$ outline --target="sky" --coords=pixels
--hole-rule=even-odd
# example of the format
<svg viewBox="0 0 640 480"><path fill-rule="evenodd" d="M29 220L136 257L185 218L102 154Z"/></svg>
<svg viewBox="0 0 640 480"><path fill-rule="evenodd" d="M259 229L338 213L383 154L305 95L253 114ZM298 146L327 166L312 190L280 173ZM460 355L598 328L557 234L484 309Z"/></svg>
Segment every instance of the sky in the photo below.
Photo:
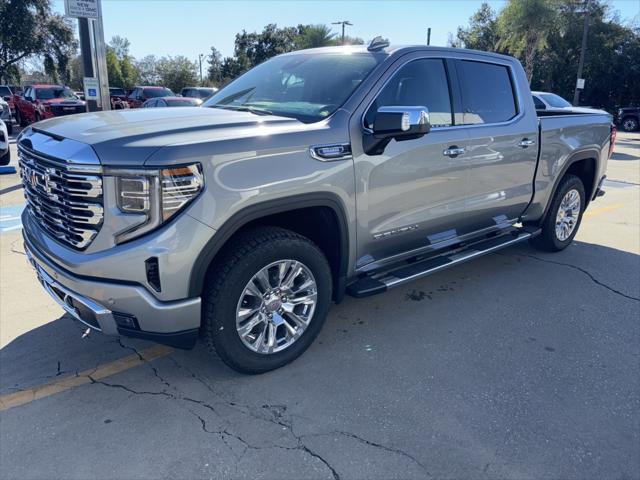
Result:
<svg viewBox="0 0 640 480"><path fill-rule="evenodd" d="M346 19L355 25L347 28L346 33L368 41L378 35L388 38L394 44L415 44L426 43L427 28L431 26L431 45L446 45L449 33L455 33L458 26L468 24L468 19L480 6L482 0L371 0L367 1L313 0L258 1L188 0L102 0L105 37L107 43L114 34L126 37L131 41L130 53L137 59L149 54L160 55L184 55L196 61L199 54L209 55L211 45L216 47L224 56L233 55L235 34L243 30L260 32L266 24L275 23L281 27L302 24L329 24ZM624 22L640 21L640 0L608 0ZM55 11L64 14L64 0L53 0ZM507 2L494 0L487 3L499 11ZM336 33L340 33L340 25L331 25Z"/></svg>

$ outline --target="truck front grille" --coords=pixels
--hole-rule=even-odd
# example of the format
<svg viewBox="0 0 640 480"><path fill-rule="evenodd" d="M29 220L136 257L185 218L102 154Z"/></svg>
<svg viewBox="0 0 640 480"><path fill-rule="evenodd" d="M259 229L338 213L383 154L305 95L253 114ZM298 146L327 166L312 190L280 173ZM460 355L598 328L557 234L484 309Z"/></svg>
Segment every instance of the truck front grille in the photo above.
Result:
<svg viewBox="0 0 640 480"><path fill-rule="evenodd" d="M18 145L20 172L28 210L44 230L58 240L77 249L85 249L98 233L103 222L103 195L101 170L100 166L71 164L61 160L39 155L34 151L20 145Z"/></svg>

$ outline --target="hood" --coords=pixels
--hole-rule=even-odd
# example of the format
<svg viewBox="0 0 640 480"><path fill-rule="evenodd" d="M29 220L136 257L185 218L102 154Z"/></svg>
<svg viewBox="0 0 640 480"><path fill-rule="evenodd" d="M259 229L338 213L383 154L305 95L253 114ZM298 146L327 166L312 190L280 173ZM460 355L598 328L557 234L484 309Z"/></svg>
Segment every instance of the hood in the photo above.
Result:
<svg viewBox="0 0 640 480"><path fill-rule="evenodd" d="M71 139L92 146L102 163L114 165L121 164L141 164L156 150L166 145L186 143L196 143L226 139L260 135L273 131L306 129L307 125L295 119L219 109L195 107L183 107L181 108L157 108L126 110L119 110L71 115L45 120L36 125L34 129L58 137Z"/></svg>

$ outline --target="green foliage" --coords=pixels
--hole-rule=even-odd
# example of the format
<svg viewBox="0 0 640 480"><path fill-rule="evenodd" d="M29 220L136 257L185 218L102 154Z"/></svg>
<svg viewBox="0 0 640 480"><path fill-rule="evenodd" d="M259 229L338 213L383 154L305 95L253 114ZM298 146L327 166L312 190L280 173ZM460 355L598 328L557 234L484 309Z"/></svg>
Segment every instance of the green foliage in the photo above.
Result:
<svg viewBox="0 0 640 480"><path fill-rule="evenodd" d="M336 34L331 31L331 28L326 25L318 24L320 25L312 25L300 26L298 27L299 33L296 43L297 49L303 49L323 47L333 45L335 40Z"/></svg>
<svg viewBox="0 0 640 480"><path fill-rule="evenodd" d="M198 67L196 63L183 56L179 55L174 57L169 56L160 58L157 63L156 68L160 83L175 92L178 92L186 86L198 85Z"/></svg>
<svg viewBox="0 0 640 480"><path fill-rule="evenodd" d="M125 38L118 36L114 36L107 47L106 58L109 85L114 87L129 88L133 87L139 81L140 73L129 53L130 42Z"/></svg>
<svg viewBox="0 0 640 480"><path fill-rule="evenodd" d="M69 60L75 53L77 45L70 22L59 15L52 13L50 0L0 0L0 80L8 81L15 79L19 62L34 56L43 57L47 73L55 79L59 77L68 79L69 73L67 68Z"/></svg>
<svg viewBox="0 0 640 480"><path fill-rule="evenodd" d="M486 51L497 51L499 38L496 12L485 2L469 20L469 26L465 28L458 27L455 40L450 41L451 46Z"/></svg>
<svg viewBox="0 0 640 480"><path fill-rule="evenodd" d="M550 32L557 28L558 22L558 2L554 0L510 0L501 12L497 22L499 38L497 46L522 59L523 64L529 83L532 79L536 58L547 46L547 38Z"/></svg>
<svg viewBox="0 0 640 480"><path fill-rule="evenodd" d="M208 80L217 86L223 86L244 72L274 56L299 49L314 48L341 44L341 39L336 36L327 25L299 25L295 27L278 28L276 24L267 24L261 33L249 33L244 30L236 35L235 42L234 56L223 58L220 53L215 47L211 47L211 53L208 57L209 66L208 71ZM364 44L363 39L345 36L345 45Z"/></svg>
<svg viewBox="0 0 640 480"><path fill-rule="evenodd" d="M571 0L509 0L504 9L496 15L486 3L470 18L468 27L459 28L455 38L449 39L452 46L500 52L512 55L521 60L533 89L553 92L571 100L574 92L584 23L585 3ZM611 111L620 105L640 104L640 89L637 82L640 77L640 29L636 26L624 26L611 12L605 0L590 0L588 4L589 25L586 55L583 76L586 80L586 86L580 97L580 104L604 108Z"/></svg>

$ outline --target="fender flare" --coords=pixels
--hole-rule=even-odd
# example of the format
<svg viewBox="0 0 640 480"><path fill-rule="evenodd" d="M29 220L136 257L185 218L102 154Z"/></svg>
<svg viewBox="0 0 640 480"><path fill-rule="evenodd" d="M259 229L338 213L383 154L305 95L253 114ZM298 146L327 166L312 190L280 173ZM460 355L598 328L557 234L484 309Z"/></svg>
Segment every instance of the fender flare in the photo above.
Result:
<svg viewBox="0 0 640 480"><path fill-rule="evenodd" d="M597 187L597 176L599 169L599 162L600 152L595 149L586 149L575 153L566 161L560 173L556 177L553 185L552 192L546 205L543 214L540 219L540 223L543 221L547 214L558 187L561 181L564 177L571 166L576 163L584 160L595 159L595 168L593 181L594 189ZM587 200L585 207L586 208L592 199L594 191L591 194L586 200Z"/></svg>
<svg viewBox="0 0 640 480"><path fill-rule="evenodd" d="M346 287L346 282L349 253L349 238L346 208L338 195L330 192L320 192L316 193L300 194L267 201L245 207L233 215L218 229L198 255L194 263L189 282L189 296L193 297L202 295L208 269L214 259L231 237L250 222L275 214L312 207L328 207L333 211L338 221L340 248L340 259L338 271L334 278L335 282L334 300L338 302L343 298Z"/></svg>

